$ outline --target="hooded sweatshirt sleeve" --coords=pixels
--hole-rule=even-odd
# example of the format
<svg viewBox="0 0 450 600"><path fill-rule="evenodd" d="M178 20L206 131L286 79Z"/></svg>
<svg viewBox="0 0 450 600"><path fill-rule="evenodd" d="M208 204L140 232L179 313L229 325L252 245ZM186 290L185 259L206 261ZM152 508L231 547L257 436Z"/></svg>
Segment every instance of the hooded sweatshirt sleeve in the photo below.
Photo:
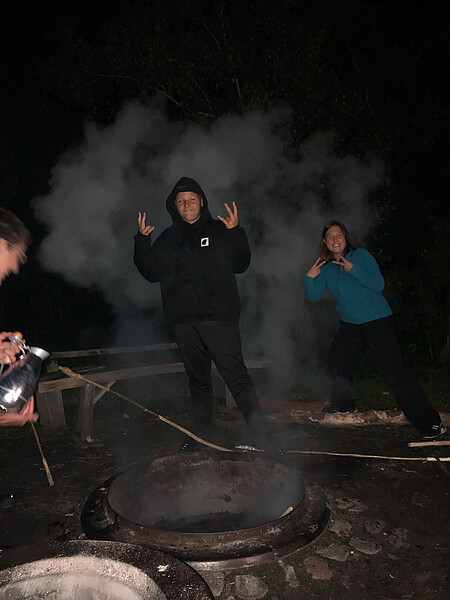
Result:
<svg viewBox="0 0 450 600"><path fill-rule="evenodd" d="M134 251L134 263L143 277L150 282L160 282L160 262L157 249L153 243L152 245L151 235L146 236L138 232L135 236Z"/></svg>
<svg viewBox="0 0 450 600"><path fill-rule="evenodd" d="M225 229L223 236L226 251L232 263L234 273L238 274L246 271L249 266L251 258L251 252L245 230L240 226L238 225L230 229Z"/></svg>

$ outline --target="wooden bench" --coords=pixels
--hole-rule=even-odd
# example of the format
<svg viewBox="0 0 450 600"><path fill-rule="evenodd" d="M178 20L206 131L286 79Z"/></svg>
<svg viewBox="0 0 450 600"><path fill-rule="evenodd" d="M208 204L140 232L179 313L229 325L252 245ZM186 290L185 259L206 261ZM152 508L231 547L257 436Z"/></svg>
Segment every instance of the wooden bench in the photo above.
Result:
<svg viewBox="0 0 450 600"><path fill-rule="evenodd" d="M115 355L138 354L141 358L143 353L152 353L154 357L161 359L161 354L168 351L177 352L177 343L164 344L118 348L110 348L60 352L51 353L50 358L46 363L46 370L41 377L38 385L36 397L41 426L63 431L66 427L66 422L62 391L64 390L80 388L80 398L77 422L75 429L77 436L83 444L88 439L94 439L93 418L94 406L106 391L82 380L68 377L58 369L59 365L68 366L68 362L74 359L94 357L104 357ZM73 370L89 379L110 389L117 381L150 376L185 372L184 366L181 361L173 362L156 362L150 359L145 364L129 367L109 367L105 365L97 367L74 367ZM265 359L251 359L246 361L247 369L257 369L269 366L269 361ZM236 406L229 390L225 387L226 406L231 407ZM217 370L213 363L212 373L220 378Z"/></svg>

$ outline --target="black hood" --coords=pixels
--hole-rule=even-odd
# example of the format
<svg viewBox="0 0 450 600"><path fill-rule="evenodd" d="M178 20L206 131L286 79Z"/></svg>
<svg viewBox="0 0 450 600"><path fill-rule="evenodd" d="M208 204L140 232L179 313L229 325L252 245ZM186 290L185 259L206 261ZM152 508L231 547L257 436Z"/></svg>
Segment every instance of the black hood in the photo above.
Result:
<svg viewBox="0 0 450 600"><path fill-rule="evenodd" d="M166 207L174 222L182 220L175 205L175 201L176 195L180 192L190 191L199 194L203 199L203 205L201 209L202 216L206 214L209 215L208 204L207 198L199 184L193 179L186 177L182 177L175 185L173 189L170 193L166 201Z"/></svg>

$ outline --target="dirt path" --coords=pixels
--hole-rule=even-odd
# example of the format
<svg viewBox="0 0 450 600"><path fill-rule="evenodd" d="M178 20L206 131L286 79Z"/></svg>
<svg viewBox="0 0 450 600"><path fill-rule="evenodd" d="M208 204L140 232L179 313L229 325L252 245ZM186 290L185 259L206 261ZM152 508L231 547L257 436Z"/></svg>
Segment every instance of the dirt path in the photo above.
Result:
<svg viewBox="0 0 450 600"><path fill-rule="evenodd" d="M308 480L319 483L327 495L331 511L330 523L321 537L302 550L266 565L233 571L203 573L217 599L224 600L242 599L297 600L304 598L444 600L448 598L449 586L448 576L449 552L450 479L436 463L386 461L291 454L283 459L302 472ZM82 450L68 433L56 435L40 431L41 441L55 484L50 488L30 426L0 432L2 452L0 467L2 493L14 493L11 504L4 500L0 510L0 544L2 548L85 538L80 523L80 513L88 495L107 478L133 463L155 454L175 452L183 438L179 433L161 424L107 401L99 403L95 419L97 433L104 445ZM450 455L448 448L408 449L407 442L418 438L410 426L383 426L344 428L292 422L275 425L288 448L405 456ZM249 437L237 414L223 409L217 412L216 425L219 443L249 443ZM170 415L185 427L190 424L187 414Z"/></svg>

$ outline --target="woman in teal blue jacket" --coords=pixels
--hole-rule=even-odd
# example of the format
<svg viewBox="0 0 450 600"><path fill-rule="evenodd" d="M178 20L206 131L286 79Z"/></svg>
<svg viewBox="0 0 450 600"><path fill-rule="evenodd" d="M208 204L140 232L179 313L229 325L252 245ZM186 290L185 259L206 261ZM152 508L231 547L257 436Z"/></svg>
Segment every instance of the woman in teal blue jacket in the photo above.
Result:
<svg viewBox="0 0 450 600"><path fill-rule="evenodd" d="M446 431L437 412L433 409L423 390L405 368L396 332L391 308L383 295L384 279L374 258L365 248L356 248L351 244L346 227L337 221L330 221L323 229L319 257L303 278L306 296L311 301L318 300L328 288L337 300L337 310L341 317L340 325L331 345L329 356L329 365L331 380L331 393L330 404L323 409L328 413L350 413L356 409L351 397L354 368L367 348L371 348L386 384L392 392L399 406L411 423L428 439L439 436Z"/></svg>

